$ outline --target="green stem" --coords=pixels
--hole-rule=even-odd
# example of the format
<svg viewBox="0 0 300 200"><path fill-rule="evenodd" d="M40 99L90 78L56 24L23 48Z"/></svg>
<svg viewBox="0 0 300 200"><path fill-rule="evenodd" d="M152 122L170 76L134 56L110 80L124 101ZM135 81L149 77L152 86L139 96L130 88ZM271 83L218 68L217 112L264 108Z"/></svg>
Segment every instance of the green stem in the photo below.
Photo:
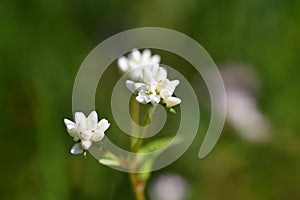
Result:
<svg viewBox="0 0 300 200"><path fill-rule="evenodd" d="M139 138L135 138L135 141L133 145L132 143L132 151L134 152L138 152L138 151L142 145L143 141L143 137L145 134L147 130L148 129L143 129L143 130L139 135L140 137ZM150 122L152 114L154 113L156 107L153 107L153 109L150 113L151 106L153 105L146 105L148 106L146 112L146 113L144 117L142 125L146 125Z"/></svg>
<svg viewBox="0 0 300 200"><path fill-rule="evenodd" d="M139 124L139 104L134 100L136 99L131 99L132 116L132 118L135 120L136 124ZM136 142L136 139L138 138L132 137L131 138L131 147L133 150L133 147ZM138 132L137 131L137 130L134 125L133 127L132 125L131 129L132 133Z"/></svg>
<svg viewBox="0 0 300 200"><path fill-rule="evenodd" d="M144 192L147 182L147 181L142 179L139 173L130 173L129 175L131 183L136 200L146 200ZM139 134L139 138L136 137L132 137L131 142L131 148L132 152L138 152L141 146L142 146L143 140L142 136L144 135L147 129L143 129L143 131ZM139 104L133 100L132 101L132 113L133 117L137 117L135 119L138 124L139 122L139 116L140 118L139 109ZM143 125L145 125L149 123L154 110L151 113L149 112L151 107L152 106L148 105L142 124ZM133 160L133 169L136 169L137 166L135 166L136 164L135 160ZM132 128L132 132L137 131L133 126Z"/></svg>
<svg viewBox="0 0 300 200"><path fill-rule="evenodd" d="M147 199L145 197L144 191L146 183L139 178L139 174L135 173L130 173L130 178L131 184L133 188L134 193L136 198L136 200L143 200Z"/></svg>

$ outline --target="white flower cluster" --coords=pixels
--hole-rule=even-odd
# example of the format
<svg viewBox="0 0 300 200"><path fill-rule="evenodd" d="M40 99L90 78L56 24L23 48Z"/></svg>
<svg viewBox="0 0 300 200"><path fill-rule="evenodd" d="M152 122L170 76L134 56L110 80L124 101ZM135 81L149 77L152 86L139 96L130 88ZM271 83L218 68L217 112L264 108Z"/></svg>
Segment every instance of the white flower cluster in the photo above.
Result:
<svg viewBox="0 0 300 200"><path fill-rule="evenodd" d="M146 104L150 103L154 105L160 104L165 104L167 108L172 107L181 103L181 99L173 96L174 92L176 88L179 84L179 80L169 80L167 77L167 72L165 68L159 67L159 63L151 63L150 61L153 61L153 57L149 60L150 50L146 50L142 54L137 50L133 50L132 54L129 54L128 58L122 57L118 61L120 69L126 69L123 63L125 58L127 63L143 63L143 65L134 65L139 71L131 71L129 75L131 77L132 72L135 79L125 81L128 89L132 92L137 92L137 96L136 99L139 103ZM146 53L148 59L144 59L145 56L133 56L134 54L143 55Z"/></svg>
<svg viewBox="0 0 300 200"><path fill-rule="evenodd" d="M149 49L145 49L142 53L139 51L135 49L127 56L128 57L123 56L118 59L118 61L119 69L124 73L130 71L131 71L129 75L132 81L133 80L137 81L139 80L142 68L143 67L149 65L155 64L159 64L161 59L159 55L151 55L151 51Z"/></svg>
<svg viewBox="0 0 300 200"><path fill-rule="evenodd" d="M104 132L108 129L110 125L106 119L101 119L99 123L98 120L98 116L97 114L95 111L91 112L87 118L86 117L82 112L76 112L75 115L75 123L68 119L64 119L64 122L67 128L67 130L70 135L76 143L73 146L70 151L73 154L80 154L89 149L91 146L93 142L97 142L103 139L104 135Z"/></svg>
<svg viewBox="0 0 300 200"><path fill-rule="evenodd" d="M118 63L119 67L122 72L129 72L129 78L132 80L127 80L126 83L127 88L132 92L137 94L136 99L139 103L146 104L150 103L154 105L161 103L172 110L172 107L181 103L181 99L173 96L175 89L179 84L179 80L169 80L167 77L167 70L159 66L160 59L160 55L152 55L150 50L146 49L142 53L138 50L134 50L126 57L119 58ZM110 124L106 119L102 119L98 122L98 114L94 111L92 111L87 118L82 112L75 112L75 122L68 119L64 119L67 131L76 143L73 146L70 151L73 154L79 154L84 153L91 147L93 143L102 140L105 135L104 132L109 128Z"/></svg>

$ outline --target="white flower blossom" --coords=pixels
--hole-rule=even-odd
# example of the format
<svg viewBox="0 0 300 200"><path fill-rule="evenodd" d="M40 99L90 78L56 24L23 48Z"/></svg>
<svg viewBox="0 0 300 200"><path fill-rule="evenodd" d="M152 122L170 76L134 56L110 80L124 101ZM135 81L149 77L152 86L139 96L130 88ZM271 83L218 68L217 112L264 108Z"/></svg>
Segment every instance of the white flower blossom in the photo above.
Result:
<svg viewBox="0 0 300 200"><path fill-rule="evenodd" d="M127 80L126 83L127 88L132 92L137 92L138 94L136 100L140 103L144 104L151 103L154 105L161 103L166 104L166 107L172 107L176 105L181 103L181 99L176 97L172 96L176 88L180 82L178 80L174 80L170 81L167 77L167 71L163 68L157 64L153 64L153 65L146 67L142 69L141 78L141 82L134 82L130 80Z"/></svg>
<svg viewBox="0 0 300 200"><path fill-rule="evenodd" d="M129 78L136 81L140 79L141 71L144 66L155 64L159 64L160 62L160 56L158 55L151 55L151 51L149 49L145 49L142 53L138 50L134 49L127 57L123 56L118 59L118 65L120 70L124 73L131 71L129 74Z"/></svg>
<svg viewBox="0 0 300 200"><path fill-rule="evenodd" d="M93 142L97 142L103 139L104 135L104 132L108 129L110 125L106 119L101 119L99 123L98 120L98 116L97 114L95 111L91 112L87 118L86 117L82 112L76 112L75 115L75 122L72 121L68 119L64 119L64 122L66 126L67 130L67 131L76 143L73 146L70 151L73 154L80 154L89 149L91 146Z"/></svg>

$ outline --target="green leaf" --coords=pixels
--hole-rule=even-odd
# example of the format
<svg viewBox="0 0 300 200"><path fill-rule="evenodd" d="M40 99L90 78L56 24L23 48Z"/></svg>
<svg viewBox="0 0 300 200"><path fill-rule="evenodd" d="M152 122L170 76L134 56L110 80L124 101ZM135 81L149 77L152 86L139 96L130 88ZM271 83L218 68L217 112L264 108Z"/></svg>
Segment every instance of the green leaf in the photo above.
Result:
<svg viewBox="0 0 300 200"><path fill-rule="evenodd" d="M156 151L160 150L170 143L174 138L170 137L166 137L166 138L157 139L157 140L150 142L143 146L138 152L139 153L147 153ZM163 151L155 154L151 157L147 156L142 160L140 160L140 170L143 171L149 171L147 172L142 173L138 176L144 181L147 181L149 178L151 174L151 169L155 160ZM172 145L168 146L171 147L179 143L182 140L176 140L178 141L173 141ZM166 150L168 149L163 149Z"/></svg>
<svg viewBox="0 0 300 200"><path fill-rule="evenodd" d="M99 163L104 164L102 165L113 166L121 166L125 163L122 163L123 158L122 157L111 152L102 148L103 147L98 147L100 148L95 148L93 149L95 154L95 149L97 152L97 156Z"/></svg>
<svg viewBox="0 0 300 200"><path fill-rule="evenodd" d="M101 158L103 159L99 159L99 162L104 165L109 166L121 166L121 164L118 160L107 158Z"/></svg>
<svg viewBox="0 0 300 200"><path fill-rule="evenodd" d="M145 145L141 148L140 148L138 152L141 153L146 153L156 151L162 148L168 144L169 143L170 143L173 138L171 137L167 137L165 138L157 139L157 140L150 142Z"/></svg>

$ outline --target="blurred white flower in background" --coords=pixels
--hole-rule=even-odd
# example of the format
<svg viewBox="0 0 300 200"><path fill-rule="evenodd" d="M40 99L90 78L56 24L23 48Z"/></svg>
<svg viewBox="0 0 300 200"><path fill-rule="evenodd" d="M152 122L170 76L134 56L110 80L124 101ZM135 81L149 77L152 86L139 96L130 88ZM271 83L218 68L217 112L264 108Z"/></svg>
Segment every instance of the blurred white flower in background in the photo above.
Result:
<svg viewBox="0 0 300 200"><path fill-rule="evenodd" d="M131 80L137 81L140 79L141 71L144 65L145 66L155 64L159 64L161 59L159 55L151 55L151 51L149 49L145 49L142 53L138 50L137 49L133 49L132 51L127 57L123 56L118 59L118 65L120 70L124 73L129 72L130 70L129 76Z"/></svg>
<svg viewBox="0 0 300 200"><path fill-rule="evenodd" d="M260 82L257 75L253 69L247 65L234 63L224 65L221 71L225 85L226 90L227 102L227 117L228 121L239 134L246 139L255 142L260 142L264 141L269 137L270 129L270 124L268 118L262 113L257 105L256 95L259 91L260 87Z"/></svg>
<svg viewBox="0 0 300 200"><path fill-rule="evenodd" d="M263 141L268 138L269 132L269 123L267 117L262 114L259 110L254 99L248 94L243 91L233 91L227 91L227 115L228 119L240 135L249 140L258 142Z"/></svg>
<svg viewBox="0 0 300 200"><path fill-rule="evenodd" d="M167 108L172 107L181 103L181 99L176 97L172 96L176 88L180 84L179 80L174 80L170 81L167 77L167 70L161 67L157 64L152 64L154 65L147 66L142 69L140 77L140 82L135 82L131 80L127 80L126 83L127 88L132 92L138 92L136 99L138 102L144 104L151 103L154 105L161 103L166 105Z"/></svg>
<svg viewBox="0 0 300 200"><path fill-rule="evenodd" d="M185 200L189 199L191 193L191 189L190 186L186 180L181 175L177 174L170 173L168 174L161 175L152 181L149 186L149 196L151 200Z"/></svg>
<svg viewBox="0 0 300 200"><path fill-rule="evenodd" d="M104 135L104 132L108 129L110 125L106 119L101 119L99 123L98 122L98 116L97 114L94 110L93 113L92 111L86 119L86 116L81 112L76 112L75 115L75 123L72 121L68 119L64 119L64 122L66 126L67 130L67 131L76 143L73 146L70 151L73 154L80 154L89 149L91 146L93 142L97 142L103 139Z"/></svg>

